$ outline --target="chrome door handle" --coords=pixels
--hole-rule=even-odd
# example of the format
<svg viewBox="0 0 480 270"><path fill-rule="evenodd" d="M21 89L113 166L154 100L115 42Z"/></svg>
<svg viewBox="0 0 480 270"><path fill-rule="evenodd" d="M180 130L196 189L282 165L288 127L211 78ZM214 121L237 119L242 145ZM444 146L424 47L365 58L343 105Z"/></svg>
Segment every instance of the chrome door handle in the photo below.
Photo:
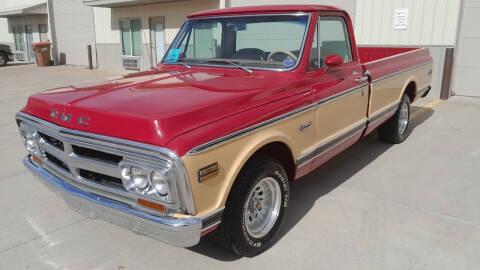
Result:
<svg viewBox="0 0 480 270"><path fill-rule="evenodd" d="M367 81L370 79L371 75L369 71L366 71L364 72L362 77L355 78L354 81L358 83L362 82ZM358 73L359 72L355 72L353 73L357 73L356 75L358 75Z"/></svg>
<svg viewBox="0 0 480 270"><path fill-rule="evenodd" d="M354 81L360 83L358 82L363 82L368 80L370 78L367 76L361 76L363 77L355 78Z"/></svg>

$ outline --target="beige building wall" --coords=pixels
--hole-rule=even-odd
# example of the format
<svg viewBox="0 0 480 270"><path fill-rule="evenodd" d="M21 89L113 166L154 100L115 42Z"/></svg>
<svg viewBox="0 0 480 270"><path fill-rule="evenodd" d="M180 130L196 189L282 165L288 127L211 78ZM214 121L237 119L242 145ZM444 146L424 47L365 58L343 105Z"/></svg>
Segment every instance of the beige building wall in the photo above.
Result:
<svg viewBox="0 0 480 270"><path fill-rule="evenodd" d="M0 43L5 44L11 45L14 43L14 39L12 34L10 33L8 25L8 19L4 18L0 18Z"/></svg>
<svg viewBox="0 0 480 270"><path fill-rule="evenodd" d="M421 46L454 46L456 41L456 37L458 25L458 20L460 12L461 0L357 0L355 28L357 40L357 44L372 45L393 45L400 46L404 45ZM397 8L408 8L408 25L406 30L398 30L394 29L395 12Z"/></svg>
<svg viewBox="0 0 480 270"><path fill-rule="evenodd" d="M428 47L434 60L432 79L432 89L429 96L434 97L439 97L441 88L446 48L455 47L456 44L462 0L357 0L356 11L355 32L358 45L375 46L401 46ZM396 10L399 8L408 8L408 17L406 29L394 29Z"/></svg>
<svg viewBox="0 0 480 270"><path fill-rule="evenodd" d="M54 13L49 15L54 18L55 25L58 56L58 63L63 64L83 65L88 66L87 45L91 45L93 53L95 50L95 40L93 14L92 7L84 5L82 1L76 0L52 0L53 12ZM93 66L96 66L96 58L92 56Z"/></svg>

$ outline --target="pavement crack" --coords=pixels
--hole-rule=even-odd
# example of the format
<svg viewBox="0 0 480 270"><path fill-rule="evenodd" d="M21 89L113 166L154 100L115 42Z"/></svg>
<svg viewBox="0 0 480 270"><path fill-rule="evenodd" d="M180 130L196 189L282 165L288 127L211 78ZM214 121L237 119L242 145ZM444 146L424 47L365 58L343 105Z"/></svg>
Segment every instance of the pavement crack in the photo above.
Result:
<svg viewBox="0 0 480 270"><path fill-rule="evenodd" d="M44 234L40 235L36 237L7 248L0 251L0 255L8 251L19 247L29 243L33 241L41 239L46 236L50 235L58 231L65 229L69 227L80 223L88 219L88 218L85 217L81 218L81 219L63 226L57 228Z"/></svg>

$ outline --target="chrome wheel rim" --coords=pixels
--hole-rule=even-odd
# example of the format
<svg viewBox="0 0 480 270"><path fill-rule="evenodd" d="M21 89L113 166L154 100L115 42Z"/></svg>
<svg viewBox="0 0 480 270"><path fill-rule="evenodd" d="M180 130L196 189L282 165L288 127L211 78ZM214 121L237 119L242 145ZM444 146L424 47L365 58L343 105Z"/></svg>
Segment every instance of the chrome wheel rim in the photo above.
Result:
<svg viewBox="0 0 480 270"><path fill-rule="evenodd" d="M404 134L407 128L409 120L409 111L408 104L406 103L402 103L399 114L399 128L398 126L399 132L400 134Z"/></svg>
<svg viewBox="0 0 480 270"><path fill-rule="evenodd" d="M259 181L253 188L248 196L244 206L244 220L246 229L250 236L257 238L261 238L268 234L275 224L279 216L281 203L281 193L280 186L276 180L272 177L266 177Z"/></svg>
<svg viewBox="0 0 480 270"><path fill-rule="evenodd" d="M5 56L4 55L0 55L0 65L4 65L5 61Z"/></svg>

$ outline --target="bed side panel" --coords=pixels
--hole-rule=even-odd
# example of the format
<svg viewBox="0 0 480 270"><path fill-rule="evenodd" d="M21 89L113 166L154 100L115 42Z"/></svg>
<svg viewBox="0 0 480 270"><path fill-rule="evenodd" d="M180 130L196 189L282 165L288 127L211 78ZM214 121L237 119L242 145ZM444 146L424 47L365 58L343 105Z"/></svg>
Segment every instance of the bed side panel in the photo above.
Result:
<svg viewBox="0 0 480 270"><path fill-rule="evenodd" d="M389 57L401 54L415 50L420 49L416 47L367 47L359 46L358 49L359 56L361 63L366 63L371 62Z"/></svg>
<svg viewBox="0 0 480 270"><path fill-rule="evenodd" d="M371 97L369 109L369 119L377 121L381 121L385 120L385 116L388 116L396 110L395 106L400 100L404 90L410 82L414 82L418 91L429 86L431 82L432 60L428 49L419 49L395 56L371 62L365 64L364 68L370 72L371 76Z"/></svg>

